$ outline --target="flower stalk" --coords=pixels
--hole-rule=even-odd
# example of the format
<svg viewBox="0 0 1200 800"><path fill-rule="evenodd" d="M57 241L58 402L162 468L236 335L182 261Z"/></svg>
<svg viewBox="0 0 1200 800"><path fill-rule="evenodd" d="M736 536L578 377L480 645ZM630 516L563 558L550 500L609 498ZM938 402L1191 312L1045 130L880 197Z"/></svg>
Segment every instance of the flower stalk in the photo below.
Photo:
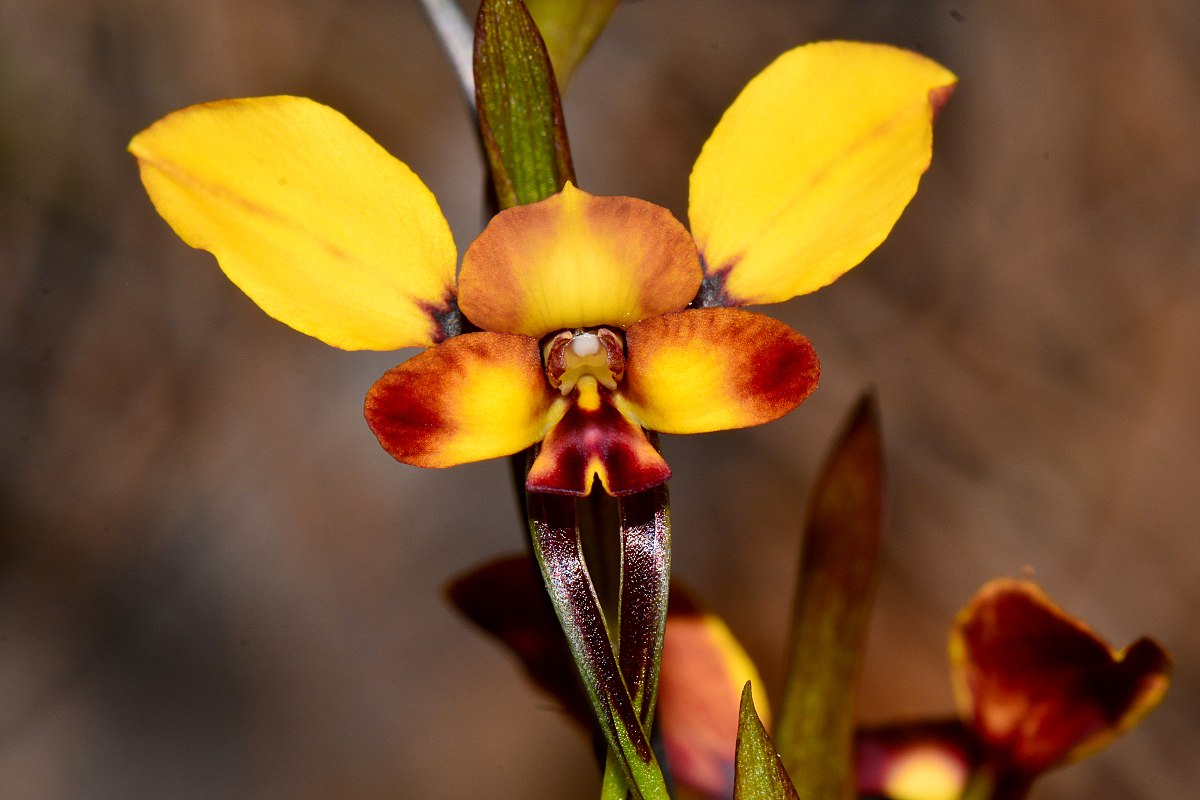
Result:
<svg viewBox="0 0 1200 800"><path fill-rule="evenodd" d="M598 576L609 575L606 542L614 531L608 530L607 499L594 496L582 500L539 493L526 494L524 501L535 557L608 748L602 797L667 798L666 786L649 741L657 690L665 626L670 568L670 515L666 485L661 485L618 498L619 566L616 615L606 617L586 561L578 516L581 502L590 510L590 551L598 557ZM474 52L475 86L480 129L498 207L503 209L544 200L575 180L558 90L546 46L525 6L516 0L485 0L479 11ZM561 358L566 339L555 352Z"/></svg>

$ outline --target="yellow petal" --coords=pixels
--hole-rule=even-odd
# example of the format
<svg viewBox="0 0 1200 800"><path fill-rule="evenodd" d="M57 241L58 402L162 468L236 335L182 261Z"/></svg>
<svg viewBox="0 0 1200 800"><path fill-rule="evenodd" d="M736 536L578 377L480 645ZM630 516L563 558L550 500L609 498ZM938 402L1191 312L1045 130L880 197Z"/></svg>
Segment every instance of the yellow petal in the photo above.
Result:
<svg viewBox="0 0 1200 800"><path fill-rule="evenodd" d="M650 429L666 433L697 433L758 425L781 417L801 403L817 385L819 365L810 341L783 323L760 314L729 308L692 309L645 320L625 333L628 352L625 377L616 396L617 406L627 417Z"/></svg>
<svg viewBox="0 0 1200 800"><path fill-rule="evenodd" d="M635 198L595 196L567 184L563 191L538 203L513 207L496 216L466 251L459 281L459 303L464 314L482 329L538 336L557 330L603 325L626 327L642 319L685 307L695 296L702 277L696 248L685 228L664 208Z"/></svg>
<svg viewBox="0 0 1200 800"><path fill-rule="evenodd" d="M435 198L414 173L338 112L305 98L281 96L213 102L171 113L136 136L128 147L138 160L143 182L159 213L188 245L213 252L226 275L268 314L298 330L343 349L389 349L431 344L443 337L439 319L452 309L456 249Z"/></svg>
<svg viewBox="0 0 1200 800"><path fill-rule="evenodd" d="M566 401L549 386L544 375L537 340L528 337L486 332L459 335L421 353L384 374L368 393L364 410L367 421L384 448L399 461L422 467L445 467L512 454L538 442L566 411Z"/></svg>
<svg viewBox="0 0 1200 800"><path fill-rule="evenodd" d="M955 83L955 76L937 63L911 52L886 46L848 42L821 42L788 51L751 81L723 116L692 169L689 215L693 233L705 260L708 282L723 282L722 305L776 302L825 286L856 265L884 240L913 194L930 161L933 118Z"/></svg>

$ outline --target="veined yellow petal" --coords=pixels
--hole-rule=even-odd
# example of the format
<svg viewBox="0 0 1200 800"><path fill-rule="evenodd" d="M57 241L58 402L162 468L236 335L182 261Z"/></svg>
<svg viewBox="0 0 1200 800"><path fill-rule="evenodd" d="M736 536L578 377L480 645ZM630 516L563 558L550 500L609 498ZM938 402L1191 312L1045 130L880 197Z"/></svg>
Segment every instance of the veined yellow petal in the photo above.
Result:
<svg viewBox="0 0 1200 800"><path fill-rule="evenodd" d="M169 114L133 138L128 149L138 160L143 183L158 211L188 245L213 252L226 275L268 314L298 330L339 348L387 350L434 343L443 337L439 319L452 309L456 251L450 231L433 195L415 174L337 111L305 98L279 96L221 101L197 105Z"/></svg>
<svg viewBox="0 0 1200 800"><path fill-rule="evenodd" d="M595 196L567 184L562 192L537 203L510 208L497 215L465 252L459 283L459 302L464 315L483 329L538 336L557 330L602 325L626 327L644 318L683 308L695 297L702 277L696 248L686 229L664 208L635 198Z"/></svg>
<svg viewBox="0 0 1200 800"><path fill-rule="evenodd" d="M697 433L753 426L779 418L799 405L817 385L819 365L810 342L785 324L761 314L730 308L691 309L648 319L630 328L626 334L627 354L626 373L614 400L621 412L644 427L666 433Z"/></svg>
<svg viewBox="0 0 1200 800"><path fill-rule="evenodd" d="M423 352L384 374L367 394L364 416L384 448L400 462L426 467L445 467L512 454L539 442L566 411L567 401L545 381L537 340L524 336L484 332L459 335Z"/></svg>
<svg viewBox="0 0 1200 800"><path fill-rule="evenodd" d="M806 45L784 54L751 81L723 116L691 171L689 220L710 281L718 281L723 305L776 302L819 289L855 266L883 241L917 189L918 180L930 164L933 118L957 80L941 65L915 53L887 46L837 41Z"/></svg>

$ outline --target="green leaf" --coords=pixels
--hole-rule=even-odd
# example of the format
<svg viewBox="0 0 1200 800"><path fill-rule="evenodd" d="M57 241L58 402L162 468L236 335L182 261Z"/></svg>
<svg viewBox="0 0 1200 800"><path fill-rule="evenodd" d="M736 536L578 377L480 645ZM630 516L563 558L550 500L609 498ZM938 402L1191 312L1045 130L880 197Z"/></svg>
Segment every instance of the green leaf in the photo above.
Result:
<svg viewBox="0 0 1200 800"><path fill-rule="evenodd" d="M754 706L750 682L747 682L742 692L739 717L739 725L736 748L734 800L799 800L799 796L783 765L772 741L761 721Z"/></svg>
<svg viewBox="0 0 1200 800"><path fill-rule="evenodd" d="M539 201L559 191L567 181L575 181L559 95L549 57L536 25L520 0L483 0L476 23L474 58L475 91L482 138L500 209Z"/></svg>
<svg viewBox="0 0 1200 800"><path fill-rule="evenodd" d="M611 752L617 756L629 790L640 800L668 800L665 782L633 699L619 668L611 637L584 561L574 498L540 493L527 493L527 500L530 528L534 549L550 599L566 637L595 716Z"/></svg>
<svg viewBox="0 0 1200 800"><path fill-rule="evenodd" d="M559 85L565 87L577 67L607 23L619 0L526 0L525 4L543 36Z"/></svg>
<svg viewBox="0 0 1200 800"><path fill-rule="evenodd" d="M862 659L883 523L883 467L877 408L873 397L863 396L822 471L812 497L802 546L800 572L792 625L790 659L782 707L775 733L784 763L805 800L852 800L855 796L854 743L855 690Z"/></svg>

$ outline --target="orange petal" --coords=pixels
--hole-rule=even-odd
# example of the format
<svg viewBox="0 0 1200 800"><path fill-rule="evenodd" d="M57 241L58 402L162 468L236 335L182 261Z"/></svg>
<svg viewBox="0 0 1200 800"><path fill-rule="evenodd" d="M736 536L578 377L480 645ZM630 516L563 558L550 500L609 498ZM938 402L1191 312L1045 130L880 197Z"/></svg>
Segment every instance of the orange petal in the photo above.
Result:
<svg viewBox="0 0 1200 800"><path fill-rule="evenodd" d="M526 487L529 491L584 496L590 493L594 480L598 478L607 494L621 496L650 489L670 479L670 469L639 426L627 419L614 407L609 390L597 386L593 377L583 380L566 413L547 436L527 476Z"/></svg>
<svg viewBox="0 0 1200 800"><path fill-rule="evenodd" d="M756 667L723 621L716 615L701 608L682 590L672 586L663 649L659 694L658 721L673 776L680 787L686 787L704 797L731 797L734 785L734 759L738 728L741 687L748 681L759 687L763 685ZM765 694L759 688L763 724L769 724Z"/></svg>
<svg viewBox="0 0 1200 800"><path fill-rule="evenodd" d="M459 280L459 305L465 315L480 328L539 337L556 330L605 325L626 327L644 318L683 308L694 298L702 279L699 259L691 236L667 209L634 198L594 196L567 184L562 192L538 203L510 208L497 215L466 251Z"/></svg>
<svg viewBox="0 0 1200 800"><path fill-rule="evenodd" d="M546 382L536 339L528 337L484 332L460 335L424 352L385 373L366 395L365 418L384 448L399 461L422 467L446 467L515 453L539 441L564 412L566 403Z"/></svg>
<svg viewBox="0 0 1200 800"><path fill-rule="evenodd" d="M1057 607L1034 583L1004 579L988 583L958 615L950 640L955 688L964 718L973 725L982 741L1016 771L1030 777L1063 761L1092 753L1132 726L1160 701L1169 683L1170 657L1156 642L1143 638L1124 650L1114 650L1083 623Z"/></svg>
<svg viewBox="0 0 1200 800"><path fill-rule="evenodd" d="M753 426L777 419L798 406L816 387L820 367L810 341L783 323L763 315L737 309L711 308L679 312L645 320L626 331L627 356L626 375L616 400L622 412L646 428L667 433L696 433Z"/></svg>

